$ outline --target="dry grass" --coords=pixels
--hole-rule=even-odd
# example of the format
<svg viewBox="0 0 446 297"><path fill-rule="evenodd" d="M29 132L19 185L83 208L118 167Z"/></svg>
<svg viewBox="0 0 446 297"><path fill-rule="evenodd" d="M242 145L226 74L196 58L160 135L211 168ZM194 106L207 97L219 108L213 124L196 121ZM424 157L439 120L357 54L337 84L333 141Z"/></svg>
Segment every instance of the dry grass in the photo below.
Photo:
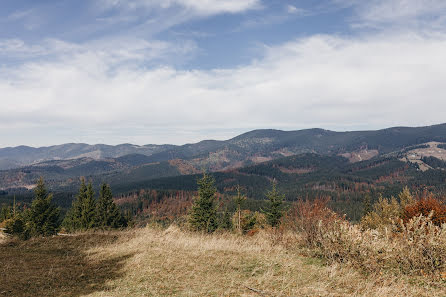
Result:
<svg viewBox="0 0 446 297"><path fill-rule="evenodd" d="M81 234L74 236L43 238L37 238L26 241L21 241L13 239L9 239L0 244L0 296L82 296L105 288L107 281L122 277L124 273L123 266L126 260L133 256L131 253L124 253L114 257L96 257L88 251L97 245L104 247L116 241L118 237L116 234Z"/></svg>
<svg viewBox="0 0 446 297"><path fill-rule="evenodd" d="M3 231L0 231L0 244L1 244L6 240L6 236L1 232Z"/></svg>
<svg viewBox="0 0 446 297"><path fill-rule="evenodd" d="M283 244L272 244L274 236L266 232L260 232L251 237L228 234L208 235L184 232L175 227L164 230L151 228L139 229L122 232L83 234L72 237L60 237L34 240L27 242L11 242L0 245L0 296L262 296L246 287L262 291L265 296L445 296L445 284L427 282L424 278L375 274L369 277L346 265L325 265L318 259L302 256L302 250L294 247L295 238L289 233L280 238Z"/></svg>

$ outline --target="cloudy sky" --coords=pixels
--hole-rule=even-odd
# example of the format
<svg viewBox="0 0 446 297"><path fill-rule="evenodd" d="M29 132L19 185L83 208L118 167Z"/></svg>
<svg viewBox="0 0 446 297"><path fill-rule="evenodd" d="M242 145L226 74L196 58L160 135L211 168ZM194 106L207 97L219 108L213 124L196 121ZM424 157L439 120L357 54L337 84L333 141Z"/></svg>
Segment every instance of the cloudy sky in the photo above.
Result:
<svg viewBox="0 0 446 297"><path fill-rule="evenodd" d="M289 130L317 127L341 131L383 128L393 126L418 126L446 122L446 0L126 0L1 0L0 8L0 147L22 145L41 146L68 142L157 144L164 143L182 144L207 139L226 139L253 129L270 128Z"/></svg>

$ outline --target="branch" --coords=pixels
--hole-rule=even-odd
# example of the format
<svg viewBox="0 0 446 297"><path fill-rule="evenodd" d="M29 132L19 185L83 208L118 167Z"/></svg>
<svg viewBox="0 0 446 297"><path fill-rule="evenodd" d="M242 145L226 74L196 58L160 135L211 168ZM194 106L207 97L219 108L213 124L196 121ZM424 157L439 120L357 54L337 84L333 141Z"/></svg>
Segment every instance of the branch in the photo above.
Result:
<svg viewBox="0 0 446 297"><path fill-rule="evenodd" d="M247 289L252 291L262 296L268 296L267 293L264 292L260 290L246 286L245 286Z"/></svg>

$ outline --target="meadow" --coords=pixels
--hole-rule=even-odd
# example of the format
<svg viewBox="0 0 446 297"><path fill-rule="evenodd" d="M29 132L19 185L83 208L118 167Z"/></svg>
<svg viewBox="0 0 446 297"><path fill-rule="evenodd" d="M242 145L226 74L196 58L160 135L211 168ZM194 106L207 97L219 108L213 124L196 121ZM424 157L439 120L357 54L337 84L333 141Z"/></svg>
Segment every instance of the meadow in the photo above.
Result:
<svg viewBox="0 0 446 297"><path fill-rule="evenodd" d="M225 232L218 232L213 234L193 233L172 225L167 230L152 226L121 231L75 233L71 236L57 236L46 238L33 238L27 241L8 239L0 243L0 296L445 296L446 285L443 280L429 276L398 273L385 270L366 271L347 262L342 263L317 256L304 245L305 239L295 232L278 233L271 230L261 230L249 236Z"/></svg>

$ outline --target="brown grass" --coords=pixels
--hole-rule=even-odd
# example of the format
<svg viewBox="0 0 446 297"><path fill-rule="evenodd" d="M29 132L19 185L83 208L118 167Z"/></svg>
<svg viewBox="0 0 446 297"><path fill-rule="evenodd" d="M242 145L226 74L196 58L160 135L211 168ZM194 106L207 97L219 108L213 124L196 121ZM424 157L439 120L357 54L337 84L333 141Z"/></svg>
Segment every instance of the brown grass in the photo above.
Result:
<svg viewBox="0 0 446 297"><path fill-rule="evenodd" d="M6 240L6 236L0 231L0 244L1 244Z"/></svg>
<svg viewBox="0 0 446 297"><path fill-rule="evenodd" d="M97 257L89 251L96 246L104 247L117 241L117 234L95 233L97 234L81 234L74 236L32 239L28 241L8 240L0 243L0 296L79 296L102 290L107 287L106 282L123 276L123 266L126 260L132 256L131 252L109 257Z"/></svg>
<svg viewBox="0 0 446 297"><path fill-rule="evenodd" d="M271 232L262 231L250 237L226 233L209 235L185 232L174 226L166 230L152 228L136 229L122 232L82 234L71 237L59 237L21 242L13 241L0 245L0 296L189 296L262 296L246 287L263 292L267 296L444 296L444 284L431 282L421 277L394 276L390 274L377 274L369 277L348 265L326 264L320 260L302 255L304 251L294 246L297 234L285 232L281 238L281 244L273 244Z"/></svg>

